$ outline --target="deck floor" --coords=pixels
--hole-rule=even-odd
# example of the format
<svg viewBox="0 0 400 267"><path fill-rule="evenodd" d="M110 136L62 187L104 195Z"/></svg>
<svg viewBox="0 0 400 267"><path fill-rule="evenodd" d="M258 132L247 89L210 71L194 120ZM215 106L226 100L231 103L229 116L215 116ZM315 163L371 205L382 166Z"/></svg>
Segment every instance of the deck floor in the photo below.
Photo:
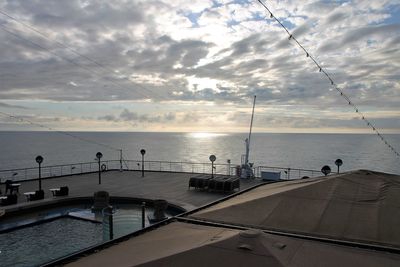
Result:
<svg viewBox="0 0 400 267"><path fill-rule="evenodd" d="M188 189L189 178L197 174L187 173L155 172L146 172L145 177L141 177L141 172L137 171L108 171L102 173L102 184L98 185L98 173L92 173L68 176L46 179L42 179L42 188L45 192L45 200L33 201L38 204L47 201L55 199L49 189L64 186L69 186L69 197L74 197L93 196L94 192L103 190L109 192L110 196L131 197L154 199L164 199L171 203L181 206L187 210L191 210L226 196L230 193L223 193L202 191L193 189ZM34 203L32 202L27 202L24 192L34 191L38 189L38 180L21 182L19 190L18 202L17 206L26 206ZM260 180L241 180L241 190L242 190L260 183ZM11 206L1 208L11 208Z"/></svg>

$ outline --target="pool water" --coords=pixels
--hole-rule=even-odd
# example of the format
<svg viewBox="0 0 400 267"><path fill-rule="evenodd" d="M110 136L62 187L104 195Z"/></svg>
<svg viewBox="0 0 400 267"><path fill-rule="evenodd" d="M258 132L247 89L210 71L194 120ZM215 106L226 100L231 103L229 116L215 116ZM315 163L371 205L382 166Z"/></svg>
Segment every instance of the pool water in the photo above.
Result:
<svg viewBox="0 0 400 267"><path fill-rule="evenodd" d="M41 218L37 224L16 229L0 234L0 267L16 266L20 267L25 266L37 266L56 259L109 240L109 220L96 217L89 209L81 207L69 207L57 210L43 211L46 216L41 216L36 218ZM142 227L141 206L127 204L129 205L116 205L113 214L113 239L141 229ZM152 208L146 207L146 217L153 212ZM44 219L53 217L60 216L52 221L41 221ZM145 227L150 224L147 218L145 218Z"/></svg>
<svg viewBox="0 0 400 267"><path fill-rule="evenodd" d="M137 209L136 212L131 209L119 209L114 212L112 220L113 222L113 237L116 238L138 230L142 229L142 221L141 210ZM105 241L109 240L109 230L110 232L109 221L104 217L103 224L103 240ZM150 224L147 218L145 218L145 227L149 226ZM146 211L146 215L153 211L148 209Z"/></svg>
<svg viewBox="0 0 400 267"><path fill-rule="evenodd" d="M65 217L52 221L29 227L19 229L9 232L0 235L0 266L36 266L55 259L102 242L103 236L102 224Z"/></svg>

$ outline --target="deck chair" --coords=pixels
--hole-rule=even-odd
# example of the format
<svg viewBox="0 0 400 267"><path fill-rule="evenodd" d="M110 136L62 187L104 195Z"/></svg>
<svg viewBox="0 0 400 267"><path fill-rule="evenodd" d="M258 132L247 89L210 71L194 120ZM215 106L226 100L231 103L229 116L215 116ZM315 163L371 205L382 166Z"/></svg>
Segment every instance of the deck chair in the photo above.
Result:
<svg viewBox="0 0 400 267"><path fill-rule="evenodd" d="M6 199L2 199L1 204L3 206L16 204L17 202L17 195L7 195L7 198Z"/></svg>
<svg viewBox="0 0 400 267"><path fill-rule="evenodd" d="M40 200L44 199L44 191L42 190L37 190L34 195L30 196L29 200L32 201L36 200Z"/></svg>
<svg viewBox="0 0 400 267"><path fill-rule="evenodd" d="M60 187L60 190L55 192L55 196L68 196L69 190L68 186L62 186L64 187Z"/></svg>
<svg viewBox="0 0 400 267"><path fill-rule="evenodd" d="M5 194L9 193L8 192L9 190L11 195L13 191L13 187L10 185L14 182L11 180L6 180L5 183L6 188L5 189Z"/></svg>

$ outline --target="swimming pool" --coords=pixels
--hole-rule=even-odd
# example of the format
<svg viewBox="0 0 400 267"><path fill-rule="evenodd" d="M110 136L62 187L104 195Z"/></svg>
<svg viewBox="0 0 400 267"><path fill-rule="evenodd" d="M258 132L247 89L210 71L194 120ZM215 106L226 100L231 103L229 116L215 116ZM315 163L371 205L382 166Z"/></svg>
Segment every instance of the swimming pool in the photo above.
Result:
<svg viewBox="0 0 400 267"><path fill-rule="evenodd" d="M102 228L102 224L65 217L28 227L22 228L2 234L0 234L0 252L0 266L36 266L93 245L101 243L103 239Z"/></svg>
<svg viewBox="0 0 400 267"><path fill-rule="evenodd" d="M95 215L91 212L90 208L81 206L75 206L61 207L58 209L45 210L40 212L38 217L32 216L26 220L30 222L29 226L23 226L19 225L15 228L7 230L0 234L0 266L16 266L20 267L40 265L53 260L92 246L97 245L105 241L109 240L109 225L107 220ZM141 229L142 225L141 206L134 204L114 204L113 225L113 236L116 238ZM146 217L154 211L151 207L146 207L146 213L145 222L146 226L151 225ZM32 217L40 219L32 224ZM174 215L166 211L166 215Z"/></svg>

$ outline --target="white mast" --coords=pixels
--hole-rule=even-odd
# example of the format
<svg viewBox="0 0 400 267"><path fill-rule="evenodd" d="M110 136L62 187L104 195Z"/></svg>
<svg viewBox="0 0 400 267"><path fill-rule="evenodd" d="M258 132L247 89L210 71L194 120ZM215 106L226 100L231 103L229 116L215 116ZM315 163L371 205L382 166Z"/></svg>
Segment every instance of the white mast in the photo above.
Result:
<svg viewBox="0 0 400 267"><path fill-rule="evenodd" d="M253 172L249 162L250 143L251 137L252 129L254 114L256 98L256 96L254 96L252 112L250 127L248 139L247 137L245 141L246 150L245 159L244 163L242 167L242 171L241 176L243 178L248 178L253 176Z"/></svg>
<svg viewBox="0 0 400 267"><path fill-rule="evenodd" d="M256 96L254 96L252 112L250 127L249 134L248 138L246 142L246 153L245 164L248 165L249 156L250 148L250 144L252 129L254 114L255 104L256 100Z"/></svg>

